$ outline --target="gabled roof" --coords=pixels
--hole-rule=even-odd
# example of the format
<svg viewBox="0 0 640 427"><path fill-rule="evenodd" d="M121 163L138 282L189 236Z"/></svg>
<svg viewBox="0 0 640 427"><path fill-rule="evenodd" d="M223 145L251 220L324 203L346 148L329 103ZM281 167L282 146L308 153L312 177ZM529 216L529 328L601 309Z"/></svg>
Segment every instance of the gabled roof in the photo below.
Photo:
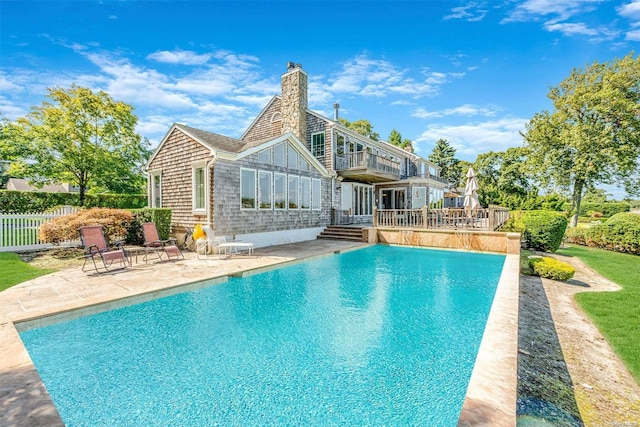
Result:
<svg viewBox="0 0 640 427"><path fill-rule="evenodd" d="M51 184L45 185L40 188L30 184L27 179L17 178L9 178L7 184L7 188L15 189L15 191L26 191L47 192L62 193L75 192L73 188L70 189L63 184Z"/></svg>
<svg viewBox="0 0 640 427"><path fill-rule="evenodd" d="M181 124L175 124L174 127L179 129L206 147L212 149L226 151L234 153L241 151L246 142L241 140L214 133L195 128Z"/></svg>
<svg viewBox="0 0 640 427"><path fill-rule="evenodd" d="M329 177L333 176L308 150L302 142L296 137L292 133L288 133L272 138L254 141L245 141L225 136L202 130L181 124L174 123L161 142L147 163L148 167L174 130L177 129L182 132L201 145L215 153L216 157L231 160L237 160L265 149L282 142L287 141L296 147L298 152L324 176Z"/></svg>

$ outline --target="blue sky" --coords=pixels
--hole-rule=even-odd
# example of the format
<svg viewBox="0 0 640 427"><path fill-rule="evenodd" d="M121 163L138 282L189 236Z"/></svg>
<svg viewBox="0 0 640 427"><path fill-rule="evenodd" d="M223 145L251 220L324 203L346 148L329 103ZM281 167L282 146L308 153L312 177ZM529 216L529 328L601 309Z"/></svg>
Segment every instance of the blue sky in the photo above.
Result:
<svg viewBox="0 0 640 427"><path fill-rule="evenodd" d="M473 161L479 153L503 150L523 143L519 132L536 112L552 107L546 96L549 87L559 84L573 68L626 55L640 44L640 0L539 0L346 2L272 1L243 2L203 1L162 2L142 1L0 1L0 113L11 120L26 114L31 106L42 104L48 87L78 85L106 91L115 99L132 104L139 119L138 132L156 145L174 121L237 138L263 107L280 89L280 76L285 72L287 60L302 64L310 79L309 107L331 118L334 101L340 103L340 115L348 120L369 119L384 140L395 127L404 137L413 140L419 154L427 157L438 138L446 138L457 150L458 158Z"/></svg>

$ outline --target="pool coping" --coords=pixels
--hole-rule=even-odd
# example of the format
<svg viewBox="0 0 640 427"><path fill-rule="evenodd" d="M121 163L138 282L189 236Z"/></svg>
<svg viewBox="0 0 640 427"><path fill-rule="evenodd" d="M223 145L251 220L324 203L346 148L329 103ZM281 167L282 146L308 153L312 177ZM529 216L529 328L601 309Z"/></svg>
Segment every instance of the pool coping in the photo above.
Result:
<svg viewBox="0 0 640 427"><path fill-rule="evenodd" d="M56 311L42 311L33 315L11 316L0 315L0 379L4 379L0 387L0 396L11 396L10 404L0 404L0 424L10 426L63 425L56 408L48 394L19 336L20 331L50 323L133 304L210 285L211 281L222 283L230 277L244 277L277 268L366 247L370 244L352 243L301 257L290 257L266 260L266 264L229 273L134 293L121 297L107 299ZM515 425L517 388L517 328L519 255L506 255L505 261L468 388L458 426L500 425ZM495 377L503 377L497 385ZM513 296L515 288L515 307ZM11 375L7 378L7 369Z"/></svg>

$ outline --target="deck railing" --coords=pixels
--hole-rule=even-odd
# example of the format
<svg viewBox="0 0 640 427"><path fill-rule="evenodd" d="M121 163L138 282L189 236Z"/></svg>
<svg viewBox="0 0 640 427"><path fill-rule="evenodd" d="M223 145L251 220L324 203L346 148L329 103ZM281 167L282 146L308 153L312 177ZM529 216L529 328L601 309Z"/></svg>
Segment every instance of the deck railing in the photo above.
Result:
<svg viewBox="0 0 640 427"><path fill-rule="evenodd" d="M356 168L365 168L384 173L399 176L400 174L400 163L375 154L370 153L367 151L357 151L357 152L342 154L336 154L335 158L336 162L336 170L346 170Z"/></svg>
<svg viewBox="0 0 640 427"><path fill-rule="evenodd" d="M54 245L42 242L38 237L39 229L41 225L50 221L55 218L71 213L78 212L75 207L66 206L52 212L23 214L24 213L12 214L6 214L0 213L0 252L9 252L14 251L44 249ZM79 244L79 240L61 242L61 246L75 246Z"/></svg>
<svg viewBox="0 0 640 427"><path fill-rule="evenodd" d="M509 210L505 208L491 205L489 208L470 211L450 208L434 209L423 208L419 209L374 209L374 227L391 227L437 229L471 229L495 231L508 220Z"/></svg>

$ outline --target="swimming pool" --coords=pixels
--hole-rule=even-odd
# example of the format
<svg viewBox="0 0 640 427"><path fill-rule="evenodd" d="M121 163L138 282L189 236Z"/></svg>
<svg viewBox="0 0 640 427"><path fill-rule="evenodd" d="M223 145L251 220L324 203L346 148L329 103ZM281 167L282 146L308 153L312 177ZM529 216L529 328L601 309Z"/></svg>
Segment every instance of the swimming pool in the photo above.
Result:
<svg viewBox="0 0 640 427"><path fill-rule="evenodd" d="M394 424L456 425L466 390L505 256L382 246L380 245L299 264L193 291L23 332L21 336L64 422L69 425L171 425Z"/></svg>

